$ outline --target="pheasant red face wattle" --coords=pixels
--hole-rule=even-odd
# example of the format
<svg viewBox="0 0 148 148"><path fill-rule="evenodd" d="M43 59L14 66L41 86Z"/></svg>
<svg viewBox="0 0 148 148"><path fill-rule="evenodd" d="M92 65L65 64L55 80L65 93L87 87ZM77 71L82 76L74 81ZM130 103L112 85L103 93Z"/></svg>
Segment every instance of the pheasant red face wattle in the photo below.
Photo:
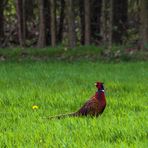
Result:
<svg viewBox="0 0 148 148"><path fill-rule="evenodd" d="M96 82L95 85L98 89L99 90L104 90L104 87L102 82Z"/></svg>

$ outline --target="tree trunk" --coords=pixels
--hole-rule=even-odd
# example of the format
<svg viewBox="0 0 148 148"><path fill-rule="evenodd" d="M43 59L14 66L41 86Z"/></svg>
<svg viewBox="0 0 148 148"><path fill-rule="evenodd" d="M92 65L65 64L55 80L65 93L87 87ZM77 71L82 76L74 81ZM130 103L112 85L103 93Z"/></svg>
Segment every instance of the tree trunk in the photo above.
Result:
<svg viewBox="0 0 148 148"><path fill-rule="evenodd" d="M58 42L61 43L62 41L63 31L63 27L65 15L64 11L65 7L65 1L64 0L60 0L60 7L61 5L60 12L60 16L59 27L57 37Z"/></svg>
<svg viewBox="0 0 148 148"><path fill-rule="evenodd" d="M90 0L85 0L84 3L85 17L85 45L89 45L90 43Z"/></svg>
<svg viewBox="0 0 148 148"><path fill-rule="evenodd" d="M91 13L92 11L91 16L91 36L93 40L93 43L97 43L96 44L100 42L101 38L100 31L101 18L101 14L102 0L92 0L91 3Z"/></svg>
<svg viewBox="0 0 148 148"><path fill-rule="evenodd" d="M141 43L140 47L141 45L141 49L148 49L148 0L141 0L140 3L140 9L141 7L140 16L140 23L141 21L140 30L140 36L141 40L140 45Z"/></svg>
<svg viewBox="0 0 148 148"><path fill-rule="evenodd" d="M76 39L75 26L74 15L74 11L73 6L74 8L73 0L66 0L67 7L67 11L68 25L68 34L69 38L68 36L69 43L69 47L71 48L74 48L76 45Z"/></svg>
<svg viewBox="0 0 148 148"><path fill-rule="evenodd" d="M54 47L55 47L56 43L56 13L55 4L55 0L50 0L51 12L51 46Z"/></svg>
<svg viewBox="0 0 148 148"><path fill-rule="evenodd" d="M45 15L46 31L46 43L47 45L51 45L51 11L50 7L51 9L50 2L49 0L45 0L45 9L44 14L45 12L44 16Z"/></svg>
<svg viewBox="0 0 148 148"><path fill-rule="evenodd" d="M38 48L44 48L46 45L46 31L45 28L46 30L45 21L45 16L44 12L45 6L44 8L45 4L44 6L45 3L44 2L46 1L42 0L37 1L40 3L38 3L39 5L39 14L40 18L39 29L39 35L38 44Z"/></svg>
<svg viewBox="0 0 148 148"><path fill-rule="evenodd" d="M32 25L32 22L35 18L34 13L35 1L25 0L25 5L24 6L25 10L24 12L26 23L25 22L26 34L25 36L27 37L25 38L29 40L31 39L32 41L32 33L33 31L29 29L30 25L31 23ZM29 24L27 27L27 22ZM34 42L30 42L31 44L30 45Z"/></svg>
<svg viewBox="0 0 148 148"><path fill-rule="evenodd" d="M5 2L1 2L0 5L0 46L1 48L4 38L4 13L3 15L4 9L4 5L3 7L4 3Z"/></svg>
<svg viewBox="0 0 148 148"><path fill-rule="evenodd" d="M111 0L109 4L108 0L103 0L102 2L101 17L101 30L100 28L101 32L100 31L101 35L102 41L104 45L108 44L109 40L109 34L108 36L109 33L108 22L110 22L109 11L109 6L108 6L111 2ZM111 17L111 14L110 15Z"/></svg>
<svg viewBox="0 0 148 148"><path fill-rule="evenodd" d="M18 34L19 42L21 47L25 46L26 34L26 21L25 6L25 0L16 0L17 15L18 23Z"/></svg>
<svg viewBox="0 0 148 148"><path fill-rule="evenodd" d="M113 27L112 40L114 43L121 44L123 43L123 38L126 34L127 28L127 21L128 5L128 0L113 0L113 6L112 4L113 10L112 8L113 13L112 11L113 15L112 21Z"/></svg>
<svg viewBox="0 0 148 148"><path fill-rule="evenodd" d="M113 38L113 24L114 26L113 21L113 14L114 10L112 9L114 9L113 4L114 4L114 0L110 0L110 5L108 9L110 10L108 10L109 16L109 20L108 18L109 22L107 25L108 25L108 48L111 49L112 48Z"/></svg>
<svg viewBox="0 0 148 148"><path fill-rule="evenodd" d="M24 41L24 45L25 47L26 34L27 29L26 22L26 0L23 0L23 3L22 8L23 6L22 13L22 17L24 18L22 18L23 32Z"/></svg>
<svg viewBox="0 0 148 148"><path fill-rule="evenodd" d="M81 34L81 38L80 41L82 45L84 45L85 37L85 23L84 10L84 0L79 0L79 4L80 18L80 22L81 28L80 29L81 33L79 34Z"/></svg>

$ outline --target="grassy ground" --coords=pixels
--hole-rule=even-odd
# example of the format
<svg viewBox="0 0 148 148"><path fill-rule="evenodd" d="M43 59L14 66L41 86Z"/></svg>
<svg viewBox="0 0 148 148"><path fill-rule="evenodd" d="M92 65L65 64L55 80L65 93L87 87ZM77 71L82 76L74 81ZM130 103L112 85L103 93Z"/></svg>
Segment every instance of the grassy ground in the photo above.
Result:
<svg viewBox="0 0 148 148"><path fill-rule="evenodd" d="M92 46L79 46L73 49L68 49L67 47L59 46L55 48L51 48L51 47L41 49L37 48L28 48L24 49L18 48L10 48L12 49L7 48L3 49L4 48L0 48L0 61L20 61L24 60L41 61L48 61L52 59L67 61L77 61L82 59L94 61L98 60L105 61L118 61L116 62L123 61L148 61L148 51L146 50L142 50L140 51L133 48L128 47L124 46L113 46L111 50L107 49L107 47L103 46L96 46L90 45Z"/></svg>
<svg viewBox="0 0 148 148"><path fill-rule="evenodd" d="M0 147L64 147L77 148L88 147L86 148L105 147L107 148L112 147L148 147L147 137L148 139L148 100L148 62L125 63L115 64L105 64L97 62L84 62L79 62L68 63L64 62L1 62L0 65ZM96 81L104 81L106 89L107 107L102 116L98 118L67 118L60 120L51 120L51 121L41 118L45 116L60 114L77 110L96 90L94 83ZM39 108L35 110L31 109L33 105L37 105Z"/></svg>

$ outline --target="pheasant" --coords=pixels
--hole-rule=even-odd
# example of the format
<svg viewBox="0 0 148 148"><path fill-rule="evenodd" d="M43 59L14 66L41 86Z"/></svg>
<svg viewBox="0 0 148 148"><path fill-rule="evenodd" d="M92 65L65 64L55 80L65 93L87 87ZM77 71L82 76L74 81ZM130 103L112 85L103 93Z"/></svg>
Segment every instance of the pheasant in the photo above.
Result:
<svg viewBox="0 0 148 148"><path fill-rule="evenodd" d="M96 82L95 84L97 88L97 90L94 96L91 97L78 111L67 114L63 114L55 116L49 116L48 119L57 118L59 119L64 117L69 116L69 117L71 116L75 117L80 116L93 116L97 117L101 114L102 114L106 106L106 100L105 96L104 87L102 82Z"/></svg>

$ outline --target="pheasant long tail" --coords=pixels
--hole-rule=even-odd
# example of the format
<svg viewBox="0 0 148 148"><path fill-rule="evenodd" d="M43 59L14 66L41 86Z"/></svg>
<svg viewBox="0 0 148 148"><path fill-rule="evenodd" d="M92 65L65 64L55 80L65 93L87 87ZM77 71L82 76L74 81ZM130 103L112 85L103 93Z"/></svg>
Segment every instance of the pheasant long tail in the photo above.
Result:
<svg viewBox="0 0 148 148"><path fill-rule="evenodd" d="M72 113L63 114L52 116L48 116L47 119L59 119L67 117L76 116L76 113L74 112Z"/></svg>

